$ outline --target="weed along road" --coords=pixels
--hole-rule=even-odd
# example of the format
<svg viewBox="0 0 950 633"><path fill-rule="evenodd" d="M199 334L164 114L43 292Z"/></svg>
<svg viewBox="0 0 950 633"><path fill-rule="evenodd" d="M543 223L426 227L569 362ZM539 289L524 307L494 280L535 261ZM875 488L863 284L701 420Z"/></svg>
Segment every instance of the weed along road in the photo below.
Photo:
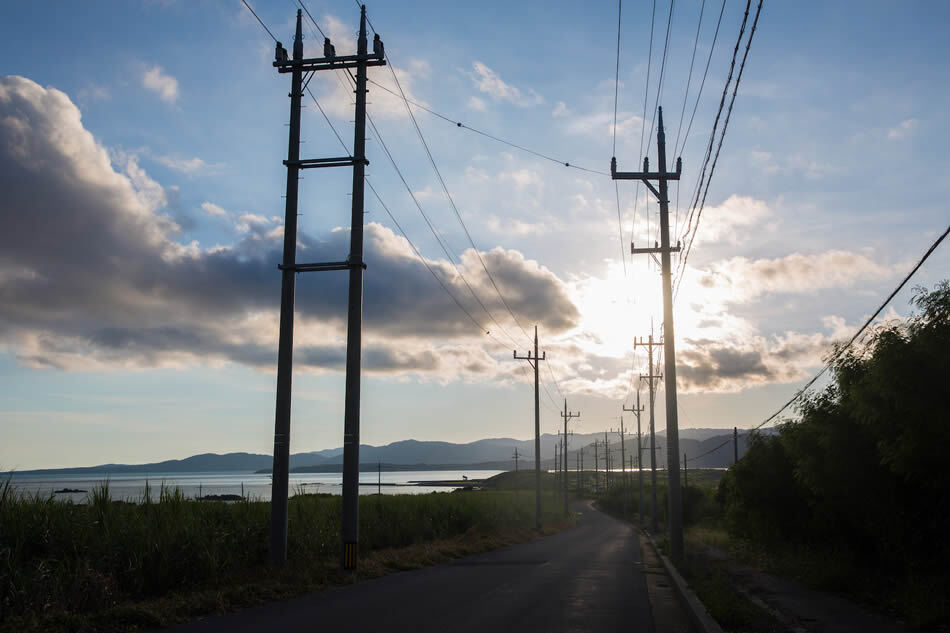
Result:
<svg viewBox="0 0 950 633"><path fill-rule="evenodd" d="M177 633L299 632L310 631L401 633L476 633L632 632L653 633L654 629L644 576L641 570L638 538L631 526L578 503L575 509L582 513L576 528L525 544L512 546L431 568L399 573L222 616L209 617L167 631Z"/></svg>

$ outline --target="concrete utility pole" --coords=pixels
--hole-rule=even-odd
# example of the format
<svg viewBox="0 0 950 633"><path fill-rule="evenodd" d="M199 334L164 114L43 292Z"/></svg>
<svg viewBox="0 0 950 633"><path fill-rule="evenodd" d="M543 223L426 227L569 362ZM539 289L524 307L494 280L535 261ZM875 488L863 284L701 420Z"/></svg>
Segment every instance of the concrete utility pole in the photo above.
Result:
<svg viewBox="0 0 950 633"><path fill-rule="evenodd" d="M362 290L363 198L365 158L366 78L367 67L385 65L382 41L376 35L372 54L367 54L365 6L361 10L360 36L357 55L337 56L329 39L324 40L324 57L303 59L302 14L298 9L292 59L280 42L276 43L274 67L281 73L291 73L291 104L287 172L283 257L279 268L282 272L280 326L279 337L270 533L270 562L281 567L287 559L287 521L295 279L296 273L341 270L350 270L344 434L343 516L342 526L343 569L355 569L357 564L358 516L359 403ZM350 255L345 261L304 264L296 264L297 216L299 171L303 169L353 166ZM303 73L319 71L356 68L355 136L353 156L300 160L299 154Z"/></svg>
<svg viewBox="0 0 950 633"><path fill-rule="evenodd" d="M556 493L560 471L559 455L560 447L560 432L558 432L558 440L554 447L554 459L553 470L555 485L555 495Z"/></svg>
<svg viewBox="0 0 950 633"><path fill-rule="evenodd" d="M684 462L683 466L684 478L684 483L683 485L684 489L688 489L688 486L687 455L685 451L683 455Z"/></svg>
<svg viewBox="0 0 950 633"><path fill-rule="evenodd" d="M598 454L598 440L595 439L594 444L595 460L594 458L595 473L594 482L595 490L595 494L599 494L599 490L600 488L599 484L598 461L599 461Z"/></svg>
<svg viewBox="0 0 950 633"><path fill-rule="evenodd" d="M605 438L604 446L605 448L605 456L604 454L605 462L605 492L609 492L610 486L610 452L608 436L608 432L605 430L604 434Z"/></svg>
<svg viewBox="0 0 950 633"><path fill-rule="evenodd" d="M637 403L635 407L628 408L622 404L622 410L632 412L636 415L637 421L637 457L639 494L638 501L638 514L639 522L642 526L642 504L643 498L642 464L641 459L642 455L641 432L641 414L645 408L640 403L640 392L638 387L637 394Z"/></svg>
<svg viewBox="0 0 950 633"><path fill-rule="evenodd" d="M579 452L575 454L576 462L576 489L579 495L580 494L581 488L581 472L580 461L581 453Z"/></svg>
<svg viewBox="0 0 950 633"><path fill-rule="evenodd" d="M665 352L667 439L669 502L670 555L674 562L679 563L683 560L682 512L678 462L678 427L672 285L671 253L680 251L679 244L672 248L670 244L668 181L679 180L682 170L682 159L677 157L675 173L667 172L665 133L663 123L662 108L658 108L657 144L659 171L650 173L648 159L644 157L643 172L617 172L616 157L611 159L611 175L614 180L641 180L656 197L660 207L660 223L661 241L659 247L637 249L631 244L631 254L653 254L659 252L661 256L663 300L664 304L664 334ZM652 185L650 181L658 181L659 191Z"/></svg>
<svg viewBox="0 0 950 633"><path fill-rule="evenodd" d="M580 470L581 474L579 490L583 491L585 487L585 482L583 477L584 467L584 449L582 446L580 453Z"/></svg>
<svg viewBox="0 0 950 633"><path fill-rule="evenodd" d="M515 472L518 472L518 462L520 455L518 450L516 446L513 456L515 468Z"/></svg>
<svg viewBox="0 0 950 633"><path fill-rule="evenodd" d="M628 486L626 468L626 462L624 442L624 428L623 417L620 415L620 427L619 434L621 442L621 471L622 469L621 486L623 500L624 516L627 517L627 504Z"/></svg>
<svg viewBox="0 0 950 633"><path fill-rule="evenodd" d="M534 349L534 355L532 356L530 351L524 356L518 356L516 351L513 352L513 358L517 360L527 360L534 370L535 380L534 398L535 410L535 461L536 483L536 530L541 531L541 469L540 465L541 459L540 434L539 389L539 362L546 360L546 352L539 357L538 350L538 343L537 326L535 326Z"/></svg>
<svg viewBox="0 0 950 633"><path fill-rule="evenodd" d="M381 461L378 461L378 494L381 495Z"/></svg>
<svg viewBox="0 0 950 633"><path fill-rule="evenodd" d="M647 375L640 374L640 381L647 380L649 388L649 399L650 421L649 425L650 439L652 509L651 518L651 531L656 534L658 528L656 466L655 412L655 397L656 383L663 375L654 374L653 347L663 346L662 342L658 343L653 340L652 330L648 340L644 341L642 337L634 342L634 348L641 346L648 348L649 364L648 362L649 371Z"/></svg>
<svg viewBox="0 0 950 633"><path fill-rule="evenodd" d="M736 464L738 460L738 436L737 427L734 427L734 459L733 464Z"/></svg>
<svg viewBox="0 0 950 633"><path fill-rule="evenodd" d="M564 410L561 414L564 426L563 445L563 449L562 453L565 457L564 460L564 479L563 483L564 505L564 513L565 519L568 515L568 493L567 462L566 458L567 454L567 439L568 433L567 426L569 419L580 417L580 412L570 412L567 407L566 397L564 400Z"/></svg>

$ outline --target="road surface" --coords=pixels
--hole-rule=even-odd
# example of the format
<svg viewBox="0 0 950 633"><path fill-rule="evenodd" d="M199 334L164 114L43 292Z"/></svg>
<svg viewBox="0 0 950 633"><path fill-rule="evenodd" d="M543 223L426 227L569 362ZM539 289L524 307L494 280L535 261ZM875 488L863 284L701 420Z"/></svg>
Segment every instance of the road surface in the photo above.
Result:
<svg viewBox="0 0 950 633"><path fill-rule="evenodd" d="M314 631L392 633L543 633L622 632L654 633L649 600L640 561L639 541L631 526L586 506L576 507L582 514L577 527L553 536L497 550L434 567L395 574L220 616L209 617L167 631L178 633L257 633Z"/></svg>

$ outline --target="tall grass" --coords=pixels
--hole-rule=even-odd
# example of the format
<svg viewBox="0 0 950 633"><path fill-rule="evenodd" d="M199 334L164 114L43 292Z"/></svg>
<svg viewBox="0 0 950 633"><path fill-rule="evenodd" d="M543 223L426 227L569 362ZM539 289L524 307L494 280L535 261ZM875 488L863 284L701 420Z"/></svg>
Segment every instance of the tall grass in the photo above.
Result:
<svg viewBox="0 0 950 633"><path fill-rule="evenodd" d="M137 504L111 499L108 482L96 486L85 505L46 496L17 494L6 481L0 487L0 625L11 617L36 615L47 610L86 614L125 601L227 585L259 578L272 572L266 567L270 503L248 500L232 503L202 502L186 498L179 490L162 486L156 502L145 492ZM461 535L473 530L486 535L512 528L528 528L534 526L534 499L511 491L468 492L362 497L360 505L360 552L394 548ZM327 495L301 495L290 499L288 544L293 564L324 573L335 565L340 547L341 498ZM554 519L558 507L550 506L546 520Z"/></svg>

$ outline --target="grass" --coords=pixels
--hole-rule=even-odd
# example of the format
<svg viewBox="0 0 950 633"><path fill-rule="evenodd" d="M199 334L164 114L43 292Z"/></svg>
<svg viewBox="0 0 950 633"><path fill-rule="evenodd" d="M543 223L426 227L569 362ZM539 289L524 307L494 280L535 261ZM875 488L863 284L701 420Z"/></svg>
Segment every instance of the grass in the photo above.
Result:
<svg viewBox="0 0 950 633"><path fill-rule="evenodd" d="M216 613L355 580L338 569L341 498L327 495L300 495L290 499L288 547L292 559L282 571L266 565L270 503L247 500L235 503L201 502L185 498L178 489L161 488L158 502L145 495L135 504L110 499L108 484L97 485L84 505L47 497L15 495L8 483L0 484L0 631L121 631L172 624L201 614ZM361 578L423 566L534 537L534 497L512 491L490 490L415 495L361 496L360 523ZM544 521L549 531L564 527L557 504L544 502Z"/></svg>

